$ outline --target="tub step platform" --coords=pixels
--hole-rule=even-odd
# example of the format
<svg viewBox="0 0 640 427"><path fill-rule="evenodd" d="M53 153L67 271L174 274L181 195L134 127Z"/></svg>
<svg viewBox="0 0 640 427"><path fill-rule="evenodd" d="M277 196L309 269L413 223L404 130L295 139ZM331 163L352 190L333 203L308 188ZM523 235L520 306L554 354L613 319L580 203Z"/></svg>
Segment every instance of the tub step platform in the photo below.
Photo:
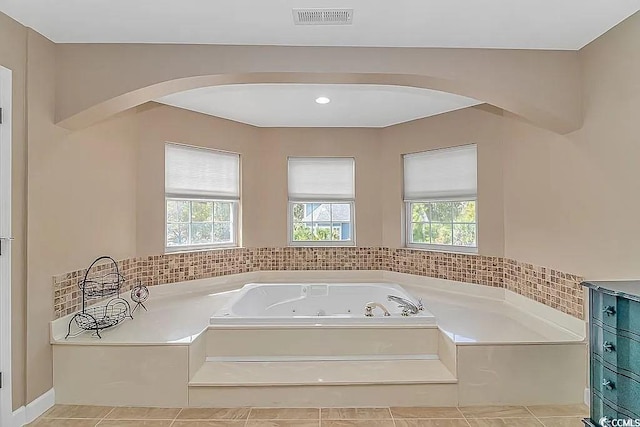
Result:
<svg viewBox="0 0 640 427"><path fill-rule="evenodd" d="M440 360L422 360L388 360L288 361L250 362L205 362L189 383L190 386L245 386L292 385L370 384L443 383L457 383L456 379Z"/></svg>
<svg viewBox="0 0 640 427"><path fill-rule="evenodd" d="M390 359L382 360L275 361L261 362L205 362L189 382L189 406L222 406L232 403L245 406L277 406L334 405L337 401L343 405L355 405L392 404L396 401L405 405L409 402L416 405L429 403L435 406L457 405L457 380L439 359Z"/></svg>
<svg viewBox="0 0 640 427"><path fill-rule="evenodd" d="M305 326L301 327L283 326L247 326L234 328L210 327L206 333L206 356L217 357L233 357L258 356L267 357L290 356L328 356L337 354L347 356L372 355L387 355L412 354L417 355L438 353L438 342L439 332L436 326L420 327L371 327Z"/></svg>

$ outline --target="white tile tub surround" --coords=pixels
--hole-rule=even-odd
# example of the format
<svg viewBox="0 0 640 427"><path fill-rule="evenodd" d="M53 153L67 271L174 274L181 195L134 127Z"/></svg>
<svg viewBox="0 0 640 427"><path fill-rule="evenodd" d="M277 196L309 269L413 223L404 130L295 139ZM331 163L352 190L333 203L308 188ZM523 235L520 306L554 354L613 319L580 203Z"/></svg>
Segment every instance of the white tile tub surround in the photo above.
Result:
<svg viewBox="0 0 640 427"><path fill-rule="evenodd" d="M147 311L136 311L135 318L104 332L102 340L86 335L64 341L68 317L52 322L52 341L54 349L54 383L58 403L171 406L274 406L291 405L354 406L394 406L478 404L580 403L585 385L586 346L579 327L564 318L565 314L539 311L534 302L522 301L503 289L381 271L273 271L247 273L152 287ZM413 297L422 297L426 308L436 316L437 326L421 327L376 326L367 332L360 326L337 326L289 325L285 327L266 325L257 329L252 325L208 326L212 313L226 304L246 282L332 282L397 282ZM450 372L456 382L429 383L430 378L420 378L421 384L411 384L411 377L401 377L391 370L386 383L364 384L361 378L352 378L353 384L262 385L256 384L234 385L235 379L226 385L215 384L221 379L213 376L211 385L206 385L206 373L210 363L252 363L232 358L251 359L251 349L231 346L233 333L246 334L239 342L249 342L262 333L266 338L256 348L274 350L282 341L291 343L306 335L308 343L331 340L330 349L357 349L371 337L372 347L359 351L346 351L342 360L359 360L364 365L392 359L398 367L415 363L431 363L425 355L437 356L440 369ZM264 367L268 363L294 363L297 368L307 355L315 357L331 371L333 364L344 362L316 355L322 347L312 346L306 349L290 347L303 357L277 361L283 352L261 351L256 355ZM559 377L563 385L552 393L548 390ZM87 393L75 392L89 386L86 378L91 378L92 390ZM404 341L423 343L427 345L402 346ZM394 331L402 334L402 340L393 341ZM204 384L189 383L199 378L205 378ZM393 382L408 379L407 383L397 384ZM364 341L356 341L360 331ZM288 329L293 335L281 335ZM174 390L167 395L167 386ZM376 347L376 340L384 345Z"/></svg>
<svg viewBox="0 0 640 427"><path fill-rule="evenodd" d="M575 403L583 403L583 393L587 370L586 345L578 343L556 344L549 345L537 344L529 345L521 344L458 346L458 354L459 406L485 405L488 401L495 405L525 405Z"/></svg>
<svg viewBox="0 0 640 427"><path fill-rule="evenodd" d="M224 305L244 284L254 282L310 283L319 282L365 282L370 281L398 283L415 298L422 297L425 308L435 315L437 325L451 336L456 336L458 343L466 341L478 343L533 342L572 342L584 340L586 327L583 321L502 288L490 287L400 273L377 271L270 271L245 273L150 287L149 312L136 311L134 318L111 330L106 330L100 345L133 343L160 344L182 344L190 342L206 328L213 313ZM87 333L71 340L64 340L71 315L51 321L51 343L95 344L96 340Z"/></svg>
<svg viewBox="0 0 640 427"><path fill-rule="evenodd" d="M396 327L388 328L376 326L362 326L356 327L303 325L292 327L288 325L280 326L261 325L256 327L245 326L241 327L211 327L206 332L206 353L210 360L227 358L242 359L281 360L288 358L299 359L314 356L320 360L329 360L334 356L342 358L356 358L380 356L391 356L395 359L405 357L419 357L438 354L438 338L440 334L435 326L402 328Z"/></svg>
<svg viewBox="0 0 640 427"><path fill-rule="evenodd" d="M425 306L436 318L438 326L456 340L457 344L469 343L540 342L582 342L586 336L586 322L582 320L503 288L488 287L442 279L437 279L392 272L383 272L384 281L399 283L416 298L421 297Z"/></svg>
<svg viewBox="0 0 640 427"><path fill-rule="evenodd" d="M114 345L106 347L86 345L55 345L53 350L54 368L54 384L56 404L65 404L115 406L182 407L188 406L188 373L189 345L146 345L142 346L130 345Z"/></svg>

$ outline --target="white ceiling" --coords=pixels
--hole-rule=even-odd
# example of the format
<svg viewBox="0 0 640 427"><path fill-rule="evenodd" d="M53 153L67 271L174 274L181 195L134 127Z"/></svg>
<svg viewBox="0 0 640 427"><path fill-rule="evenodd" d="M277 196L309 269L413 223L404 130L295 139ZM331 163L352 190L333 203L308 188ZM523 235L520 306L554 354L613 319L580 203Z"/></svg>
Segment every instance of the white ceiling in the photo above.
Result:
<svg viewBox="0 0 640 427"><path fill-rule="evenodd" d="M579 49L640 9L640 0L358 0L328 2L324 0L283 0L279 1L247 0L0 0L0 10L56 42L169 43L333 46L446 47L544 49ZM342 7L354 9L353 26L293 26L292 8Z"/></svg>
<svg viewBox="0 0 640 427"><path fill-rule="evenodd" d="M347 84L243 84L200 88L170 95L156 100L157 102L261 127L383 127L480 104L477 100L439 91L407 87L379 85ZM315 99L322 96L330 98L331 102L325 105L316 104Z"/></svg>

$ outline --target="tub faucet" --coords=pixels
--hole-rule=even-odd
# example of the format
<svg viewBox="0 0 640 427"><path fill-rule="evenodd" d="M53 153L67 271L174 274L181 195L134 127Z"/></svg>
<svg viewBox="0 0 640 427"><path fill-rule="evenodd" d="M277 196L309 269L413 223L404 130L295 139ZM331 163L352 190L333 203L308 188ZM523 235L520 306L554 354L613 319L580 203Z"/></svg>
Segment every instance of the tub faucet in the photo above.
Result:
<svg viewBox="0 0 640 427"><path fill-rule="evenodd" d="M398 307L402 309L402 316L408 316L411 314L416 315L421 309L411 301L407 299L400 297L392 295L388 295L388 300L398 303Z"/></svg>
<svg viewBox="0 0 640 427"><path fill-rule="evenodd" d="M365 316L368 317L373 317L373 309L377 307L379 307L384 312L384 316L391 316L391 315L387 309L382 304L374 302L370 302L365 305Z"/></svg>

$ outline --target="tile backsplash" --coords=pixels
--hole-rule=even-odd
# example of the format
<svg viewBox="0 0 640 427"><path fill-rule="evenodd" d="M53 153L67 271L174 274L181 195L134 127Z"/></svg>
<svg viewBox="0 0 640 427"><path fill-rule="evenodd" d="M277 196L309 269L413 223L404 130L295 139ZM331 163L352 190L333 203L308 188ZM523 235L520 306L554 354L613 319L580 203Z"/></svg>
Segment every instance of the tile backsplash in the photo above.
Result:
<svg viewBox="0 0 640 427"><path fill-rule="evenodd" d="M310 270L380 270L432 277L496 287L505 288L579 318L583 318L583 294L580 285L582 277L505 258L478 255L380 247L352 247L312 248L286 247L282 248L239 248L177 253L125 259L117 262L120 273L127 279L121 291L126 292L139 281L148 286L257 271ZM53 276L55 318L61 317L79 310L82 303L82 296L78 284L84 277L86 269ZM97 270L105 270L109 265L100 265Z"/></svg>

